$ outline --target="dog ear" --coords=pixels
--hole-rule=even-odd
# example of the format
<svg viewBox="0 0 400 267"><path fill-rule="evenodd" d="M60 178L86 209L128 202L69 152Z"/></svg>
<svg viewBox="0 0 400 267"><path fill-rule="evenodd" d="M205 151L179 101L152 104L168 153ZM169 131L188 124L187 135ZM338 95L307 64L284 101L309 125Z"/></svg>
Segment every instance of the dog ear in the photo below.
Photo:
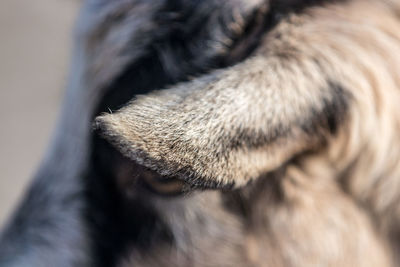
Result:
<svg viewBox="0 0 400 267"><path fill-rule="evenodd" d="M172 88L140 96L116 113L103 115L95 119L95 127L127 157L165 177L179 178L192 185L210 188L240 186L280 166L297 154L320 145L322 140L336 129L346 106L346 95L338 85L326 79L321 68L321 63L307 58L289 55L282 60L282 56L259 54L233 67L223 70L216 71L206 76L176 86Z"/></svg>

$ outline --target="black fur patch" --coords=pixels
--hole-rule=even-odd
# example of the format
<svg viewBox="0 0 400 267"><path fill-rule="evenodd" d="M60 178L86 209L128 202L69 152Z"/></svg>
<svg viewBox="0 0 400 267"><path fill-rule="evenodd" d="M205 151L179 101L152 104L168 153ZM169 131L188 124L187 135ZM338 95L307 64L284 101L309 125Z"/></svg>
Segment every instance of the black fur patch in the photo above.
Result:
<svg viewBox="0 0 400 267"><path fill-rule="evenodd" d="M301 129L306 133L312 136L317 135L325 137L327 133L334 135L337 133L339 128L344 125L347 113L351 100L351 96L348 90L344 89L340 83L332 80L328 80L327 83L329 87L329 95L322 99L323 103L323 109L320 111L313 109L311 113L313 116L305 120L300 124Z"/></svg>
<svg viewBox="0 0 400 267"><path fill-rule="evenodd" d="M23 257L38 260L29 264L39 266L48 263L49 258L57 258L59 263L54 266L67 266L75 259L75 266L81 265L75 254L82 253L95 262L93 266L114 266L130 246L146 249L156 242L173 242L169 230L153 209L140 199L127 204L116 187L112 165L118 157L114 155L116 151L94 134L89 142L82 144L91 148L90 163L78 170L67 170L71 173L76 172L78 176L71 177L63 173L63 158L58 155L50 155L58 159L57 165L47 166L39 172L15 216L3 233L0 242L0 262L11 261ZM199 5L206 6L209 1L166 1L169 14L178 13L182 14L174 24L167 25L174 28L172 34L154 42L145 56L134 62L117 78L111 84L93 116L117 109L138 94L143 94L186 79L188 75L197 75L213 68L225 67L245 58L257 44L261 31L257 30L251 34L251 44L241 51L235 60L211 57L204 59L201 51L188 46L193 45L191 39L192 35L202 30L202 19L210 9L198 17L192 17ZM330 131L335 132L342 121L336 112L344 110L346 102L333 100L332 104L328 100L326 110L316 120L322 119ZM293 1L277 1L271 1L272 7L264 29L276 23L280 17L293 10L285 5L291 5ZM181 175L189 178L188 183L194 187L221 188L220 184L204 177L194 177L191 168L179 170ZM69 234L79 229L70 229L78 226L90 230L89 237L92 247L86 251L80 251L80 241L86 238L87 233L83 229L78 237ZM297 1L296 9L318 3L320 1ZM100 1L95 7L99 8L113 1ZM247 28L248 33L252 32L252 27L259 24L255 20ZM191 8L181 11L181 3L190 4ZM76 248L65 246L65 239ZM196 25L185 23L190 17ZM340 100L340 87L336 87L337 96ZM278 129L275 135L279 136L283 132ZM197 41L203 38L200 34ZM242 40L236 39L236 44ZM79 135L75 138L85 138Z"/></svg>

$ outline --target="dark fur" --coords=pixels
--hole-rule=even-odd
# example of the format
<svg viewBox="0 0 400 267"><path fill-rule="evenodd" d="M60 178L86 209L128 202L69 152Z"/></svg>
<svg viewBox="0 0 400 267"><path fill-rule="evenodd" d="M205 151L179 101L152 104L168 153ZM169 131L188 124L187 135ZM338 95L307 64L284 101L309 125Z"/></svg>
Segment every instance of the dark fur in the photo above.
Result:
<svg viewBox="0 0 400 267"><path fill-rule="evenodd" d="M351 197L352 192L343 192L343 185L332 181L329 170L321 177L304 167L308 159L320 154L350 123L349 114L355 100L336 68L320 58L310 59L313 69L302 69L301 76L312 77L316 68L321 77L311 83L310 90L314 101L306 104L292 121L282 120L276 122L273 117L263 117L267 126L226 123L230 129L203 128L199 140L206 144L199 149L183 138L194 122L204 126L211 121L224 121L215 111L228 100L228 105L234 103L235 95L227 95L223 89L208 87L224 79L226 71L234 74L236 70L257 69L251 60L271 56L280 59L278 66L283 68L297 64L305 51L299 51L287 36L301 28L293 17L312 7L348 1L308 1L292 0L282 1L212 0L206 1L184 0L127 0L121 1L87 0L82 10L76 33L76 42L69 85L56 135L48 153L19 207L4 230L0 240L0 266L296 266L295 259L301 259L305 267L313 263L317 266L350 266L364 262L353 252L360 248L378 263L385 262L386 250L385 234L380 234L380 222L374 223L375 210L367 211L359 207L363 202ZM245 151L237 157L246 159L247 153L265 146L273 154L283 149L289 150L278 164L257 173L236 177L235 166L228 160L231 154ZM170 195L150 190L145 177L159 176L169 182L183 182L182 189ZM108 118L119 117L129 124L123 128L136 133L143 145L116 130ZM332 243L343 247L340 256L318 248L329 247ZM155 159L153 150L182 152L181 145L184 152ZM210 148L211 152L203 158L195 153ZM213 169L213 161L232 168ZM197 112L204 102L210 113ZM233 87L240 89L240 71ZM217 91L216 97L206 98L205 93ZM359 244L365 235L367 240L364 247ZM179 115L168 120L168 113ZM115 114L98 116L121 109ZM280 29L283 20L287 28ZM310 200L319 200L310 206ZM294 143L300 148L291 149Z"/></svg>

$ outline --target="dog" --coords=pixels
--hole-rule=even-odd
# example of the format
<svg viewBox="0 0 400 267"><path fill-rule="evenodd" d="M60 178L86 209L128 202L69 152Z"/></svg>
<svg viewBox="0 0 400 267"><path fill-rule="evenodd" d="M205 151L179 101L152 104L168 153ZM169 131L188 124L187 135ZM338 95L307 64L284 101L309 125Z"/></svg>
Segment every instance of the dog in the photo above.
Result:
<svg viewBox="0 0 400 267"><path fill-rule="evenodd" d="M0 266L7 266L301 266L399 266L400 200L400 106L400 0L346 0L327 1L285 0L206 0L151 0L86 0L78 20L68 88L57 130L50 149L23 200L3 232L0 244Z"/></svg>

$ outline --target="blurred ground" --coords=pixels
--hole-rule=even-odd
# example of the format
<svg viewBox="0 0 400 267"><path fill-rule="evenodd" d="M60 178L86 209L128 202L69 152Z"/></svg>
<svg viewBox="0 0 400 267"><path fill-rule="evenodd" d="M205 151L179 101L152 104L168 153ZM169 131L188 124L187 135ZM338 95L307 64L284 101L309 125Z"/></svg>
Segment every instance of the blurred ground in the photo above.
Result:
<svg viewBox="0 0 400 267"><path fill-rule="evenodd" d="M37 0L33 1L19 0L0 0L0 7L0 226L16 203L35 170L44 152L55 122L66 81L68 62L68 57L71 45L71 30L78 4L78 0Z"/></svg>

